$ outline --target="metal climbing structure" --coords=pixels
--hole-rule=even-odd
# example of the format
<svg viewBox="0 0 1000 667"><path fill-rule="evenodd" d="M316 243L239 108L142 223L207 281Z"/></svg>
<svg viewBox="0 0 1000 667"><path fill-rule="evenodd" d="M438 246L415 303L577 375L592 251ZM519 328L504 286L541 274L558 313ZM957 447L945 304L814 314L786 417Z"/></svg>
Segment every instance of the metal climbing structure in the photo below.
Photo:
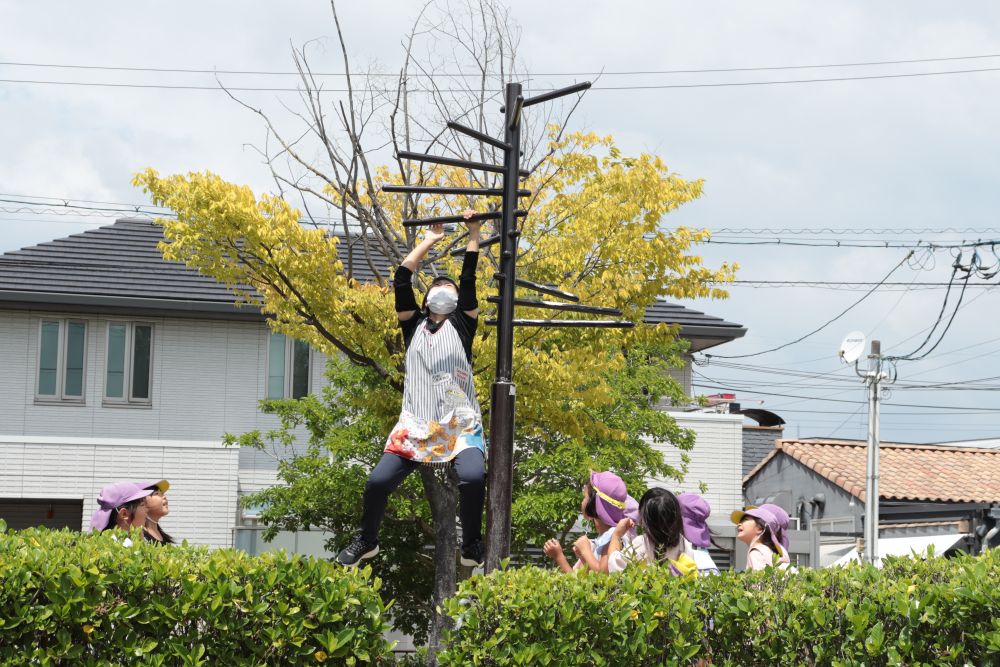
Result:
<svg viewBox="0 0 1000 667"><path fill-rule="evenodd" d="M491 390L485 571L489 572L497 568L510 552L516 386L513 375L514 327L583 327L624 328L634 326L631 321L613 320L517 319L514 311L517 306L621 317L623 313L616 309L583 305L575 295L544 285L517 278L517 252L520 233L518 222L528 215L528 211L519 207L519 199L532 193L520 187L521 180L531 175L521 167L521 136L523 111L531 106L587 90L592 83L585 82L524 99L520 83L508 83L505 90L504 136L501 140L455 122L447 122L449 128L502 151L504 158L502 166L399 150L397 158L502 174L502 188L457 187L414 185L383 186L383 191L388 193L489 196L501 198L500 210L478 213L468 218L462 215L442 216L402 221L406 227L472 221L499 221L499 230L480 244L480 248L500 244L499 269L494 277L498 293L487 298L498 307L495 319L488 319L485 324L497 327L496 375ZM559 299L555 301L521 298L515 294L518 287ZM454 255L462 254L465 250L455 250Z"/></svg>

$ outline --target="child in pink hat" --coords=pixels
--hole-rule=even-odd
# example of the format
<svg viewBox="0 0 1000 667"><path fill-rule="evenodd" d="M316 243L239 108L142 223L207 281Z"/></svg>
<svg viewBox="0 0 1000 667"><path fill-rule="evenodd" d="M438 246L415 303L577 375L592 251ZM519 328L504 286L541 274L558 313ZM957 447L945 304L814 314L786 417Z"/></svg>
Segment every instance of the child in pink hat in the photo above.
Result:
<svg viewBox="0 0 1000 667"><path fill-rule="evenodd" d="M571 572L585 567L593 571L608 572L608 546L615 528L623 519L629 518L633 521L638 520L638 504L628 493L624 481L612 472L591 472L590 481L584 484L581 509L584 519L592 521L598 534L597 539L592 539L585 535L577 539L573 546L577 559L576 563L571 566L565 556L560 542L554 538L547 540L543 547L544 552L564 572ZM626 544L634 532L623 537Z"/></svg>
<svg viewBox="0 0 1000 667"><path fill-rule="evenodd" d="M776 513L773 506L761 505L763 506L734 511L731 516L731 520L737 527L737 539L747 545L747 570L760 570L774 565L776 554L778 558L778 568L787 569L790 562L787 550L787 514L779 508L780 513Z"/></svg>

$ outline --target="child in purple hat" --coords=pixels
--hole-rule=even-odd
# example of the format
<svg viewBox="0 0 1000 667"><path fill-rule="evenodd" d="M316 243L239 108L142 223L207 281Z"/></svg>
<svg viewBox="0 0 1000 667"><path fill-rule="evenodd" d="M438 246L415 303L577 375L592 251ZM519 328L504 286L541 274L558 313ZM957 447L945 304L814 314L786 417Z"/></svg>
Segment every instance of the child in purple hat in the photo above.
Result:
<svg viewBox="0 0 1000 667"><path fill-rule="evenodd" d="M712 558L708 550L712 543L712 539L707 520L711 513L711 508L709 504L704 498L697 494L687 492L676 495L680 507L683 532L688 548L684 550L695 560L700 574L719 574L719 569Z"/></svg>
<svg viewBox="0 0 1000 667"><path fill-rule="evenodd" d="M614 529L608 549L610 553L608 567L610 572L620 572L635 562L665 565L674 574L680 576L697 576L699 572L696 561L686 551L687 544L683 532L682 509L677 496L666 489L653 487L646 491L639 502L639 524L644 532L627 545L621 539L632 526L632 520L624 517Z"/></svg>
<svg viewBox="0 0 1000 667"><path fill-rule="evenodd" d="M734 511L731 516L731 520L737 527L737 539L747 545L747 570L761 570L774 565L774 555L778 554L778 568L787 569L790 561L787 551L787 545L781 541L787 528L787 522L782 526L781 517L773 512L771 507L761 506Z"/></svg>
<svg viewBox="0 0 1000 667"><path fill-rule="evenodd" d="M634 522L638 517L638 503L628 494L624 481L612 471L591 472L590 481L584 484L581 509L584 519L593 521L599 537L593 540L585 535L577 539L573 546L574 553L579 557L575 564L571 566L565 556L560 542L554 538L547 540L542 549L563 572L571 572L585 567L593 571L608 572L608 546L615 528L623 519L629 518ZM626 544L634 532L623 537Z"/></svg>
<svg viewBox="0 0 1000 667"><path fill-rule="evenodd" d="M115 528L127 530L134 526L142 526L145 520L145 514L141 510L141 500L151 494L152 490L134 482L116 482L103 487L96 500L98 507L93 514L90 523L91 530L102 531Z"/></svg>

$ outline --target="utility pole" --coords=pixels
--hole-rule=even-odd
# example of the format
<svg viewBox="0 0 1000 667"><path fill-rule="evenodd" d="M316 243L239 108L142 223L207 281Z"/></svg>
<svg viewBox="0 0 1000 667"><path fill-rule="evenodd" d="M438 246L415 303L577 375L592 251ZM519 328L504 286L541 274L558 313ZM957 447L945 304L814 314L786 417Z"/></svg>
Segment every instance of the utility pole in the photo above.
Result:
<svg viewBox="0 0 1000 667"><path fill-rule="evenodd" d="M879 340L871 340L868 371L863 376L869 391L869 409L867 451L867 464L864 531L864 561L875 565L878 561L879 513L879 440L881 385L887 376L882 369L882 359Z"/></svg>

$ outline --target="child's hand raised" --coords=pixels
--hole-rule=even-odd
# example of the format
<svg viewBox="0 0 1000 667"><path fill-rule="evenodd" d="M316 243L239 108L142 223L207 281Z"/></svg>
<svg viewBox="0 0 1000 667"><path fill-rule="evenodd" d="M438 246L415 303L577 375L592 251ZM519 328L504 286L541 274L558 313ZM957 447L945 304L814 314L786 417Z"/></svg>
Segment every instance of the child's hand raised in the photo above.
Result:
<svg viewBox="0 0 1000 667"><path fill-rule="evenodd" d="M593 547L590 538L585 535L583 535L574 542L573 548L574 552L579 558L584 558L586 554L593 555Z"/></svg>
<svg viewBox="0 0 1000 667"><path fill-rule="evenodd" d="M544 543L543 547L543 551L550 559L557 560L560 556L564 556L562 549L562 546L558 540L551 538Z"/></svg>
<svg viewBox="0 0 1000 667"><path fill-rule="evenodd" d="M634 522L629 518L624 518L619 521L614 530L613 534L620 539L628 533L634 526Z"/></svg>

